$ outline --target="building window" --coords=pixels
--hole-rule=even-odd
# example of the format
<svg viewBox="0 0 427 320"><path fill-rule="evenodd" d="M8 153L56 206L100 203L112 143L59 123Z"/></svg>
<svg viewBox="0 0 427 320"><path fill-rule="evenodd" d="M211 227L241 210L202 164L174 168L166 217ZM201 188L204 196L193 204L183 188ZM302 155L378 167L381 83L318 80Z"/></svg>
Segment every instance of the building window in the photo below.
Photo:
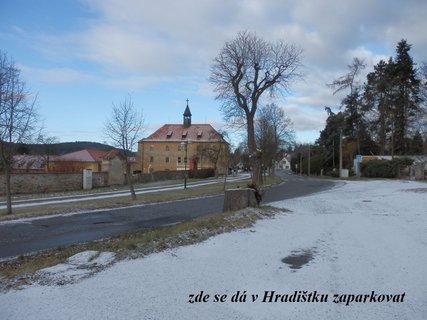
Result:
<svg viewBox="0 0 427 320"><path fill-rule="evenodd" d="M154 157L152 156L150 156L150 161L151 163L154 162Z"/></svg>
<svg viewBox="0 0 427 320"><path fill-rule="evenodd" d="M150 146L150 152L153 152L154 150L154 146Z"/></svg>
<svg viewBox="0 0 427 320"><path fill-rule="evenodd" d="M169 157L166 157L165 160L166 163L169 163Z"/></svg>
<svg viewBox="0 0 427 320"><path fill-rule="evenodd" d="M167 145L166 144L165 150L168 151L170 150L169 146Z"/></svg>
<svg viewBox="0 0 427 320"><path fill-rule="evenodd" d="M181 157L178 157L178 163L181 163Z"/></svg>
<svg viewBox="0 0 427 320"><path fill-rule="evenodd" d="M178 151L181 151L181 144L178 144Z"/></svg>

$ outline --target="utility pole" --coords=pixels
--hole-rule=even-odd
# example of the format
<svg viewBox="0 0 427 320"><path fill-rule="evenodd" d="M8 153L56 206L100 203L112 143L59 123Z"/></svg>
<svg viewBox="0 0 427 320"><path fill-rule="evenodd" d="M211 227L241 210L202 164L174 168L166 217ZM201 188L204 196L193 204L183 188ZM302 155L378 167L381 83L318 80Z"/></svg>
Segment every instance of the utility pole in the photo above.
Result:
<svg viewBox="0 0 427 320"><path fill-rule="evenodd" d="M335 167L335 138L336 138L334 134L333 140L332 143L333 141L333 146L332 150L333 148L332 153L333 153L332 157L333 165L333 170L337 169Z"/></svg>
<svg viewBox="0 0 427 320"><path fill-rule="evenodd" d="M310 166L311 156L310 152L311 154L310 147L310 143L308 146L308 176L310 176Z"/></svg>
<svg viewBox="0 0 427 320"><path fill-rule="evenodd" d="M339 147L339 177L341 177L342 169L342 128L340 128Z"/></svg>

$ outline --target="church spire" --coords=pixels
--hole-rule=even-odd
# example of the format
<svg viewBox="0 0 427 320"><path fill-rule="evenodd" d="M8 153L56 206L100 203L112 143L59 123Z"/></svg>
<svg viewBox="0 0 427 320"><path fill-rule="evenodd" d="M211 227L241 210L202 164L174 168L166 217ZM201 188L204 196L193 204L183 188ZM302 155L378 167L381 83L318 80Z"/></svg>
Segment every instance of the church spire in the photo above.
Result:
<svg viewBox="0 0 427 320"><path fill-rule="evenodd" d="M191 117L192 115L188 104L189 100L187 98L187 103L183 116L183 124L185 128L187 128L191 126Z"/></svg>

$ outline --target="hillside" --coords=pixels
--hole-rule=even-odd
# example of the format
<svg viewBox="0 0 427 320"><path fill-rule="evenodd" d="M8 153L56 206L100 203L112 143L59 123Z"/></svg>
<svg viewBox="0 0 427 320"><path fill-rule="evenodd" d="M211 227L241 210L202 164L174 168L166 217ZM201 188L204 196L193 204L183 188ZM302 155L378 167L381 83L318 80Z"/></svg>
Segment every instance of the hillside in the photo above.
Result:
<svg viewBox="0 0 427 320"><path fill-rule="evenodd" d="M39 144L24 144L17 146L18 153L23 154L34 154L32 155L41 154L60 155L81 150L86 149L107 150L106 151L113 149L114 147L105 144L94 142L89 142L78 141L74 142L68 142L51 144L47 145Z"/></svg>

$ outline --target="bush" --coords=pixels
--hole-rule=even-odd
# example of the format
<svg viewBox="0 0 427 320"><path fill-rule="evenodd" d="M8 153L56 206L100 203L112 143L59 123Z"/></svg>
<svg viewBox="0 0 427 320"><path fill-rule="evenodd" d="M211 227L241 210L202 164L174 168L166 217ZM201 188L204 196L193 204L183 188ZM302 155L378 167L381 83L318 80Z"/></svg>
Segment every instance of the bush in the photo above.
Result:
<svg viewBox="0 0 427 320"><path fill-rule="evenodd" d="M396 176L393 170L392 162L388 160L372 160L361 164L361 167L362 175L366 177L391 178L393 178Z"/></svg>
<svg viewBox="0 0 427 320"><path fill-rule="evenodd" d="M399 159L387 160L372 160L361 164L362 175L366 177L391 178L395 178L399 176L400 170L404 167L412 165L413 160L406 158L397 158Z"/></svg>
<svg viewBox="0 0 427 320"><path fill-rule="evenodd" d="M212 168L205 168L207 169L190 170L188 173L188 177L191 178L202 179L215 176L215 170Z"/></svg>
<svg viewBox="0 0 427 320"><path fill-rule="evenodd" d="M412 159L406 158L397 158L393 160L392 161L393 171L395 175L395 177L400 177L402 169L406 168L412 165L414 161Z"/></svg>
<svg viewBox="0 0 427 320"><path fill-rule="evenodd" d="M339 170L330 170L332 171L327 171L323 174L326 176L334 177L335 178L339 177Z"/></svg>

